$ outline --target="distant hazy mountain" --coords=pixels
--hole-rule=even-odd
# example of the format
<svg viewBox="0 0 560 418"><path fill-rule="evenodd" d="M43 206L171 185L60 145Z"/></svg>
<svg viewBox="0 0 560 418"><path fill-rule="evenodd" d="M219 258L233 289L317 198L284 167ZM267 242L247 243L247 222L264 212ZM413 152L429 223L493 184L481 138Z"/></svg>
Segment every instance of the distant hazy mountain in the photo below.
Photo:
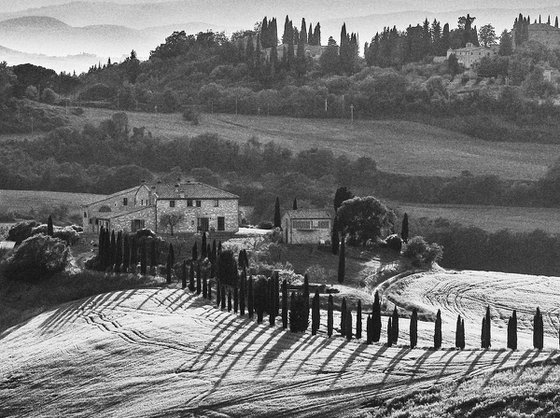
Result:
<svg viewBox="0 0 560 418"><path fill-rule="evenodd" d="M545 9L558 5L558 0L495 0L491 2L484 0L471 0L466 8L465 1L453 0L421 0L417 1L411 0L282 0L182 0L160 1L136 0L88 1L71 2L63 0L30 0L18 2L11 0L0 0L0 10L8 11L0 14L0 20L24 16L47 16L56 18L73 26L82 26L104 24L118 25L138 29L192 21L209 22L218 26L240 28L250 27L264 16L275 16L282 20L287 13L297 22L303 16L314 21L347 17L385 14L417 10L421 10L434 14L457 10L496 9L508 9L517 12L526 12L528 7L532 9ZM21 4L29 4L28 9L22 9Z"/></svg>
<svg viewBox="0 0 560 418"><path fill-rule="evenodd" d="M52 69L58 72L64 71L69 72L75 71L78 73L86 71L93 65L97 64L102 58L92 54L84 54L64 56L50 56L38 54L32 54L14 50L0 46L0 61L5 61L10 65L15 65L27 63L31 63Z"/></svg>
<svg viewBox="0 0 560 418"><path fill-rule="evenodd" d="M73 27L55 18L42 16L31 16L11 19L0 22L0 40L5 47L24 52L60 56L80 54L84 53L93 54L103 57L103 62L109 57L119 60L134 48L140 57L147 57L150 51L162 42L176 29L192 33L208 29L217 29L214 25L199 22L148 28L140 30L114 25L92 25L81 27Z"/></svg>

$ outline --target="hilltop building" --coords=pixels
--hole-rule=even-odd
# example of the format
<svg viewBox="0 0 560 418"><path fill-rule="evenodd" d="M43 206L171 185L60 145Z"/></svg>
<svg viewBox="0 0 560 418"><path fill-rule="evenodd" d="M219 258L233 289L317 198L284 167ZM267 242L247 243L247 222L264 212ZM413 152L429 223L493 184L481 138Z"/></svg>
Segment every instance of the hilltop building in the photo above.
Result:
<svg viewBox="0 0 560 418"><path fill-rule="evenodd" d="M130 232L134 232L140 229L148 228L156 232L169 232L161 221L164 214L177 214L180 219L173 228L173 233L191 233L211 231L229 232L234 233L238 231L239 223L238 196L211 186L197 182L190 182L173 184L158 182L150 184L144 183L132 188L115 193L99 200L83 206L83 225L84 231L97 233L103 227L112 230L120 230Z"/></svg>
<svg viewBox="0 0 560 418"><path fill-rule="evenodd" d="M281 224L283 229L283 234L284 242L288 244L316 244L325 243L331 239L330 237L332 226L333 217L327 210L309 209L288 210L282 218Z"/></svg>
<svg viewBox="0 0 560 418"><path fill-rule="evenodd" d="M450 48L447 52L447 60L453 53L457 58L458 62L468 69L472 68L473 65L479 62L483 57L488 56L490 57L498 54L498 48L494 46L494 47L481 47L476 46L471 43L467 43L464 48L452 49Z"/></svg>
<svg viewBox="0 0 560 418"><path fill-rule="evenodd" d="M311 45L306 43L304 46L304 52L306 56L314 60L318 60L328 47L328 46L315 45ZM276 47L278 60L281 60L286 52L286 55L290 44L281 44ZM265 48L263 51L266 60L270 60L271 55L272 47L270 48ZM293 45L294 53L297 53L297 45Z"/></svg>

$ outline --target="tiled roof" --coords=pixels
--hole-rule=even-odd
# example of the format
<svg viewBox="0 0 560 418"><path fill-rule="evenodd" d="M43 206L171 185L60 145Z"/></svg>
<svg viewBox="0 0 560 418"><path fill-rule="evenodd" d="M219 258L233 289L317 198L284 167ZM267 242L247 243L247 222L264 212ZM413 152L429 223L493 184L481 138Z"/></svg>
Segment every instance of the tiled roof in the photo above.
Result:
<svg viewBox="0 0 560 418"><path fill-rule="evenodd" d="M151 183L146 185L157 194L158 199L179 199L183 198L196 199L238 199L239 196L206 184L195 182L187 182L178 184L170 183Z"/></svg>
<svg viewBox="0 0 560 418"><path fill-rule="evenodd" d="M290 210L285 213L285 217L286 215L293 219L330 219L333 217L328 210L324 209L299 209L295 210Z"/></svg>

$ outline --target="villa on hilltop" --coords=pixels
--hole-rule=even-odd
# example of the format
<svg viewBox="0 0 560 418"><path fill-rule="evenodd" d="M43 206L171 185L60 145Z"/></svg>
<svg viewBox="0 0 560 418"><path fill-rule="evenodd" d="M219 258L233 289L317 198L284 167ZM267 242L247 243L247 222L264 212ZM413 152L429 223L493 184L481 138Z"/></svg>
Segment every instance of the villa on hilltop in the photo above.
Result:
<svg viewBox="0 0 560 418"><path fill-rule="evenodd" d="M171 183L163 183L159 181L155 183L145 183L110 195L104 198L83 206L83 227L86 232L98 232L103 227L112 230L120 230L128 232L134 232L140 229L148 228L156 232L168 232L168 228L161 222L164 215L173 214L178 221L173 227L173 233L191 233L211 231L234 233L239 230L239 221L238 196L212 186L197 182Z"/></svg>
<svg viewBox="0 0 560 418"><path fill-rule="evenodd" d="M489 47L476 46L469 42L464 48L452 49L450 48L447 52L447 60L453 53L456 57L458 62L468 69L472 68L473 65L479 62L482 58L486 56L490 57L494 56L498 54L498 50L497 46Z"/></svg>

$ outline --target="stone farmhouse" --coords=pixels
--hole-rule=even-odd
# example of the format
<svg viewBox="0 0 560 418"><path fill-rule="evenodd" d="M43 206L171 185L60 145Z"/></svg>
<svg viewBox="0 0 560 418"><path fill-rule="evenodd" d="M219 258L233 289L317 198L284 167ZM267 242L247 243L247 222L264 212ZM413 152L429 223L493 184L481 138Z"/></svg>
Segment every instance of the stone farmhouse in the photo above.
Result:
<svg viewBox="0 0 560 418"><path fill-rule="evenodd" d="M457 61L469 70L472 66L480 61L483 57L487 56L491 57L498 54L498 48L494 46L495 47L479 47L475 46L471 43L467 43L464 48L452 49L450 48L447 52L447 60L453 54L457 57Z"/></svg>
<svg viewBox="0 0 560 418"><path fill-rule="evenodd" d="M306 43L304 46L304 50L305 56L310 58L314 60L318 60L325 51L327 50L328 46L315 45L311 45ZM281 60L287 52L290 44L281 44L276 47L278 60ZM269 61L271 56L272 47L270 48L266 48L262 51L266 60ZM297 54L297 45L294 45L294 53Z"/></svg>
<svg viewBox="0 0 560 418"><path fill-rule="evenodd" d="M282 218L283 238L285 243L290 244L318 244L325 243L331 239L331 233L333 218L329 211L317 209L299 209L287 211Z"/></svg>
<svg viewBox="0 0 560 418"><path fill-rule="evenodd" d="M101 227L119 231L134 232L140 229L147 228L160 233L170 232L170 228L162 224L162 217L167 214L177 215L178 221L173 227L173 233L192 233L210 231L233 233L238 232L239 224L238 196L211 186L197 182L189 182L172 184L159 182L149 184L143 182L141 185L115 193L95 202L83 206L83 225L84 231L98 233Z"/></svg>

